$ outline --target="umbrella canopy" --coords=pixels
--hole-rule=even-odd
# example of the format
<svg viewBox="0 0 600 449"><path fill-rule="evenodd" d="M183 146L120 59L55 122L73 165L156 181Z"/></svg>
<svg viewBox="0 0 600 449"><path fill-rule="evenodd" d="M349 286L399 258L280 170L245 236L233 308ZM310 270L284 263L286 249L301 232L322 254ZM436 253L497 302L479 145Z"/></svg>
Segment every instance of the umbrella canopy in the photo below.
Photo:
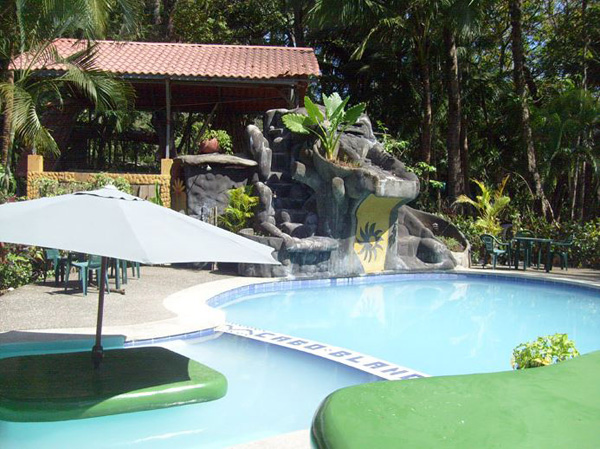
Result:
<svg viewBox="0 0 600 449"><path fill-rule="evenodd" d="M118 190L113 185L97 190L0 205L0 241L5 242L54 248L150 264L194 262L232 262L274 264L278 263L272 256L273 249L248 239Z"/></svg>
<svg viewBox="0 0 600 449"><path fill-rule="evenodd" d="M150 264L185 262L232 262L270 264L279 264L272 256L272 248L120 191L111 185L98 190L0 205L0 242L21 244L54 248L102 256L102 273L100 277L98 316L96 334L96 344L92 350L95 367L99 366L102 357L101 334L107 257Z"/></svg>

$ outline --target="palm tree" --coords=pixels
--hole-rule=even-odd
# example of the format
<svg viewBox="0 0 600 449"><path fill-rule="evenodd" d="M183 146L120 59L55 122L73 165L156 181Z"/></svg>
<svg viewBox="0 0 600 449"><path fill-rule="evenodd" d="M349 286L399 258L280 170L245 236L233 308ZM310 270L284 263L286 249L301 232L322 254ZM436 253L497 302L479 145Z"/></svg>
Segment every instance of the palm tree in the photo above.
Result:
<svg viewBox="0 0 600 449"><path fill-rule="evenodd" d="M441 2L442 6L440 13L443 23L443 43L445 58L446 86L448 102L448 128L446 141L448 160L448 196L453 200L466 191L468 174L462 172L467 169L467 156L466 130L463 126L464 121L462 116L461 81L459 75L458 40L472 37L480 18L481 8L480 2L469 0L446 0Z"/></svg>
<svg viewBox="0 0 600 449"><path fill-rule="evenodd" d="M94 47L91 41L103 35L111 14L119 12L125 28L134 28L138 0L0 0L0 108L4 117L1 141L2 145L1 164L8 169L13 138L18 140L26 146L42 150L57 151L56 143L49 132L42 124L40 118L40 107L49 103L62 104L65 95L83 96L100 110L126 106L131 91L121 83L94 69ZM89 44L86 49L66 58L58 54L52 43L56 38L67 35L76 36L86 40ZM65 70L56 78L39 78L31 69L40 60L47 65L60 63ZM17 68L11 65L18 54L26 54Z"/></svg>
<svg viewBox="0 0 600 449"><path fill-rule="evenodd" d="M551 206L545 195L538 167L530 120L530 112L527 99L527 95L525 83L525 59L523 43L522 22L522 0L509 0L510 17L511 25L511 38L513 58L513 76L515 91L518 101L518 105L520 112L520 122L522 142L526 150L527 162L527 166L534 188L535 196L537 201L541 206L542 213L548 218L554 219L554 214Z"/></svg>
<svg viewBox="0 0 600 449"><path fill-rule="evenodd" d="M475 222L475 226L483 233L494 235L498 235L502 230L499 218L510 202L510 197L503 194L509 177L507 175L496 190L477 180L472 180L479 188L481 193L473 200L465 195L461 195L456 199L455 204L468 204L474 207L478 211L479 216Z"/></svg>

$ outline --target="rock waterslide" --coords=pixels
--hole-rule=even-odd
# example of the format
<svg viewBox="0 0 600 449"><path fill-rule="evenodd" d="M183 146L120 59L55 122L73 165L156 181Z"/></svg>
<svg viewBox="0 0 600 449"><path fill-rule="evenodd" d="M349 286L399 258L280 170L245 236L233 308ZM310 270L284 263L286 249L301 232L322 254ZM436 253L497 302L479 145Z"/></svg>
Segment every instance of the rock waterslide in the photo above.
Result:
<svg viewBox="0 0 600 449"><path fill-rule="evenodd" d="M258 165L253 181L260 203L253 232L246 230L247 236L273 247L282 266L240 265L240 274L252 276L344 276L385 271L452 269L456 264L450 252L421 220L427 216L403 205L416 198L419 192L419 181L415 174L406 170L404 164L386 152L375 137L368 117L364 115L341 136L337 162L328 160L321 155L320 142L312 137L292 133L282 123L281 117L288 112L305 112L302 108L291 111L282 109L267 111L264 121L264 133L252 124L246 129L251 155Z"/></svg>

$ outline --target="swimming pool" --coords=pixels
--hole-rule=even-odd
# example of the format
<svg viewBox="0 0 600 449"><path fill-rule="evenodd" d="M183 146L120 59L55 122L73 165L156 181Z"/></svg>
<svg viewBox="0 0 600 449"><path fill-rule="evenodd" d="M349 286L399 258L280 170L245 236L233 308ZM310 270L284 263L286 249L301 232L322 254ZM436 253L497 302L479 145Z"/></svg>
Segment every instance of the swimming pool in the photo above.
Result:
<svg viewBox="0 0 600 449"><path fill-rule="evenodd" d="M404 276L385 276L364 282L360 278L332 288L307 281L302 288L249 294L223 303L228 322L236 323L337 345L399 364L432 375L444 375L509 370L512 350L519 344L547 334L567 333L583 354L600 348L600 291L553 282L541 282L533 280L471 275L422 274Z"/></svg>
<svg viewBox="0 0 600 449"><path fill-rule="evenodd" d="M432 374L509 369L511 349L519 343L547 333L567 332L583 353L600 348L600 302L598 290L535 282L518 282L479 276L424 274L334 280L285 282L250 286L215 297L211 303L225 308L229 321L345 347ZM223 372L229 380L229 395L216 402L153 411L58 423L0 423L0 445L1 449L76 448L220 448L309 427L312 416L320 401L331 392L344 386L376 380L373 376L329 361L293 350L228 335L207 341L177 339L160 344ZM69 350L90 349L86 342L79 349L70 345Z"/></svg>

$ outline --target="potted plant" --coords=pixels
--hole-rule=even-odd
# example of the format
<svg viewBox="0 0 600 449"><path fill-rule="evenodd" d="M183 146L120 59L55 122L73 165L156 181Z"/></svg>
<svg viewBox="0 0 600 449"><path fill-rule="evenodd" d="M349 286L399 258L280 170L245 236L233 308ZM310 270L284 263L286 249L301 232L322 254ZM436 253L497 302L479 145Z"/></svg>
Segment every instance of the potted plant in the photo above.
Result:
<svg viewBox="0 0 600 449"><path fill-rule="evenodd" d="M233 154L231 136L224 130L219 130L207 129L202 136L199 151L202 154L221 152L228 154Z"/></svg>

